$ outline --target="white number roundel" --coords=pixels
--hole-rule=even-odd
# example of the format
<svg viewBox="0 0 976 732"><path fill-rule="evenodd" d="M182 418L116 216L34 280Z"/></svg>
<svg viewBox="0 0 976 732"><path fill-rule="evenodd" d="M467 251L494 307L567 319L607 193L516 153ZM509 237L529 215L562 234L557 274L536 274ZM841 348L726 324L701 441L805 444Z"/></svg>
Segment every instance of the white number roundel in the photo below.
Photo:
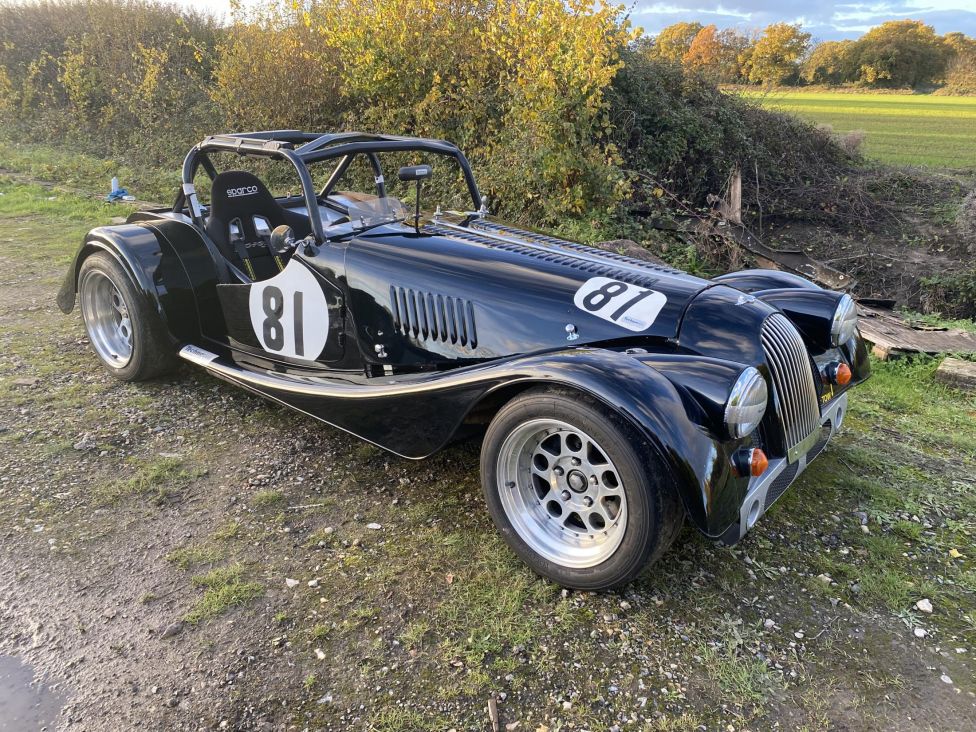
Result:
<svg viewBox="0 0 976 732"><path fill-rule="evenodd" d="M644 331L651 327L668 299L663 293L604 277L594 277L582 284L575 294L574 303L577 308L629 330L637 332Z"/></svg>
<svg viewBox="0 0 976 732"><path fill-rule="evenodd" d="M268 280L252 283L249 295L249 308L251 323L258 341L266 351L278 355L311 361L316 360L325 346L329 329L328 307L324 293L314 274L297 261L291 260L282 272Z"/></svg>

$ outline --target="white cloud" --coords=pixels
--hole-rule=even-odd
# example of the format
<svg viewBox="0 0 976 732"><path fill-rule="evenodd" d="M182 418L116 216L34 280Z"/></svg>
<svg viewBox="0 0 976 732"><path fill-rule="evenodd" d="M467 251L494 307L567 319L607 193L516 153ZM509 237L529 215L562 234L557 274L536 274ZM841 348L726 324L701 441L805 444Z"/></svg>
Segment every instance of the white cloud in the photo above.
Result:
<svg viewBox="0 0 976 732"><path fill-rule="evenodd" d="M647 7L636 10L633 14L634 16L664 14L678 14L685 13L699 15L713 15L739 18L743 20L749 20L752 16L752 12L747 12L737 9L728 9L720 4L714 8L699 8L666 4L664 3L655 3Z"/></svg>

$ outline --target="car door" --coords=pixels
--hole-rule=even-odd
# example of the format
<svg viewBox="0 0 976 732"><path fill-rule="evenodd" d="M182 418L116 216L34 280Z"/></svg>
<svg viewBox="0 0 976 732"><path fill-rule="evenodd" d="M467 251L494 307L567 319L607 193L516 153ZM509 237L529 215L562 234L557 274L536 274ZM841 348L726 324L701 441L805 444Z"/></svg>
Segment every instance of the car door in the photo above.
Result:
<svg viewBox="0 0 976 732"><path fill-rule="evenodd" d="M340 268L329 265L329 254L335 254L336 264L341 263L342 253L325 245L311 259L299 252L290 257L282 270L270 278L246 284L223 284L216 286L227 329L228 343L240 360L249 361L257 358L305 368L332 367L343 363L346 355L345 322L346 315L345 298L339 283Z"/></svg>

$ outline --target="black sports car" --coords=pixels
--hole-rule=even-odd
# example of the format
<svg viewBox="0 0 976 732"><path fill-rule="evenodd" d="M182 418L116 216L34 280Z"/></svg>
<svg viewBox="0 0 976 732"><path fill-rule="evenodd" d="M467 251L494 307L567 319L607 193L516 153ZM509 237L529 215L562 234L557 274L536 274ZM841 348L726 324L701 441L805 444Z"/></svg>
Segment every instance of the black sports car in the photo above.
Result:
<svg viewBox="0 0 976 732"><path fill-rule="evenodd" d="M780 271L748 270L706 281L677 270L508 225L489 216L467 161L455 146L442 141L354 133L326 134L274 131L209 137L190 151L183 165L181 190L172 209L134 213L126 224L92 229L78 252L57 299L66 314L78 298L91 345L109 372L126 381L154 377L183 359L239 386L301 411L404 457L422 459L473 427L485 429L480 468L488 510L508 544L536 571L567 587L600 589L626 582L666 550L687 517L707 536L728 544L738 541L842 427L849 387L869 377L869 363L851 298ZM254 170L286 165L301 194L274 196L254 172L216 169L215 159L242 155ZM388 191L383 161L404 162L394 182L413 203L406 205ZM466 212L421 209L422 191ZM201 170L210 181L209 202L200 202L194 182ZM469 200L457 207L448 192L451 179Z"/></svg>

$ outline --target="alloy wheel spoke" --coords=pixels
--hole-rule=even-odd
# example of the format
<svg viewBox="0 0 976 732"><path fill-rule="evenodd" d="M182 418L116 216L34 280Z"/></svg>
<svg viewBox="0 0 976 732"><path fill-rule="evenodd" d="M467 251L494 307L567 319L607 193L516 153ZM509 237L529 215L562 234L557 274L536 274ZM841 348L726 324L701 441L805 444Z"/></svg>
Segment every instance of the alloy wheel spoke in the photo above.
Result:
<svg viewBox="0 0 976 732"><path fill-rule="evenodd" d="M598 445L591 440L587 440L585 453L586 457L585 462L589 468L595 472L603 466L608 465L608 460Z"/></svg>
<svg viewBox="0 0 976 732"><path fill-rule="evenodd" d="M597 501L591 509L591 513L600 516L604 522L604 527L610 526L616 519L610 515L607 510L607 506L601 501Z"/></svg>
<svg viewBox="0 0 976 732"><path fill-rule="evenodd" d="M112 292L111 301L112 306L120 316L125 320L128 316L127 309L124 302L117 290Z"/></svg>
<svg viewBox="0 0 976 732"><path fill-rule="evenodd" d="M500 478L505 485L511 483L513 490L502 492L503 504L515 530L530 547L552 561L569 566L593 566L612 554L622 541L626 523L626 498L619 483L619 475L608 455L592 437L581 430L561 421L541 418L527 423L513 432L503 449L499 462Z"/></svg>
<svg viewBox="0 0 976 732"><path fill-rule="evenodd" d="M614 472L609 470L604 470L597 473L598 479L598 484L596 487L597 498L602 499L606 497L615 497L619 498L621 494L619 480Z"/></svg>

